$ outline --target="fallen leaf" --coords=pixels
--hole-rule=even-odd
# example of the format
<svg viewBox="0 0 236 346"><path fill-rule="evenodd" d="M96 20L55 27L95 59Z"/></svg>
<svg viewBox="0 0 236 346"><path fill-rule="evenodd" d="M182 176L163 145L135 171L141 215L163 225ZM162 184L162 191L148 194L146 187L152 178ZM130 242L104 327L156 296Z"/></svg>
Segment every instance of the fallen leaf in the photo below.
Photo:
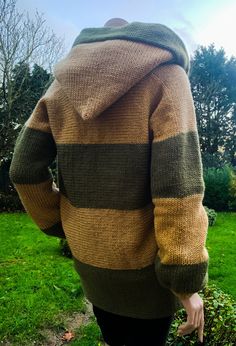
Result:
<svg viewBox="0 0 236 346"><path fill-rule="evenodd" d="M76 336L73 334L75 333L69 331L65 332L65 334L60 338L64 341L69 341Z"/></svg>

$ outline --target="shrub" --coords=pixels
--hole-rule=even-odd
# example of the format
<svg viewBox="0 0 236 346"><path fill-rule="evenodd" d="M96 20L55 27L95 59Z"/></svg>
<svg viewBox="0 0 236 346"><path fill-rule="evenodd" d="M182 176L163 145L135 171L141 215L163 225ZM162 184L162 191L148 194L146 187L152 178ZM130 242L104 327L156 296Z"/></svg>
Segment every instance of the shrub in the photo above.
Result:
<svg viewBox="0 0 236 346"><path fill-rule="evenodd" d="M20 211L24 211L24 208L17 194L8 194L0 193L0 212L11 212Z"/></svg>
<svg viewBox="0 0 236 346"><path fill-rule="evenodd" d="M205 205L209 208L214 209L217 211L228 211L232 203L232 196L231 196L233 192L231 192L232 188L232 172L233 168L228 165L222 168L210 168L204 169L205 193L203 203Z"/></svg>
<svg viewBox="0 0 236 346"><path fill-rule="evenodd" d="M229 209L233 211L236 211L236 167L233 171L233 168L230 173L230 185L229 192L230 196L229 205Z"/></svg>
<svg viewBox="0 0 236 346"><path fill-rule="evenodd" d="M218 151L217 152L211 153L205 152L201 152L203 166L207 168L213 167L218 168L222 168L229 162L229 158L226 158L224 154Z"/></svg>
<svg viewBox="0 0 236 346"><path fill-rule="evenodd" d="M199 292L204 304L204 344L209 346L222 345L232 346L236 344L236 303L231 296L223 292L212 283L211 286L207 286ZM176 345L180 346L187 345L198 345L198 337L197 330L184 336L177 336L178 326L187 321L187 315L185 309L181 309L175 313L175 319L173 320L168 339L167 345Z"/></svg>
<svg viewBox="0 0 236 346"><path fill-rule="evenodd" d="M9 174L9 169L11 161L8 159L3 162L0 161L0 212L12 212L25 211L17 192L14 187L13 183L10 181ZM56 183L57 183L57 172L56 161L54 161L49 168Z"/></svg>
<svg viewBox="0 0 236 346"><path fill-rule="evenodd" d="M208 217L208 224L209 226L213 226L215 224L217 215L216 211L213 209L207 208L209 207L204 206L205 209L207 213Z"/></svg>

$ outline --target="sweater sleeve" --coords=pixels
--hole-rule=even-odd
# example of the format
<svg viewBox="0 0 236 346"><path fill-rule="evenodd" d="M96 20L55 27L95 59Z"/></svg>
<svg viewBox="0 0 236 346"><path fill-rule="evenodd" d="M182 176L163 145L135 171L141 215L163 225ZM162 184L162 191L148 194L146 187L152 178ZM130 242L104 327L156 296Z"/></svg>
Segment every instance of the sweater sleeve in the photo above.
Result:
<svg viewBox="0 0 236 346"><path fill-rule="evenodd" d="M52 174L49 166L55 159L57 152L55 143L51 131L48 118L47 105L45 95L38 102L30 117L23 126L16 140L14 151L9 173L11 180L17 192L26 211L41 230L48 235L55 236L61 238L66 238L62 227L60 215L60 193L53 180Z"/></svg>
<svg viewBox="0 0 236 346"><path fill-rule="evenodd" d="M155 234L158 250L155 260L155 271L160 284L183 297L203 289L208 284L208 273L209 255L205 245L207 236L208 224L208 216L202 203L205 189L199 139L194 105L188 76L182 68L176 65L168 65L156 70L154 77L158 84L159 103L150 117L150 129L152 136L151 177L151 186L152 200L154 207L154 216Z"/></svg>

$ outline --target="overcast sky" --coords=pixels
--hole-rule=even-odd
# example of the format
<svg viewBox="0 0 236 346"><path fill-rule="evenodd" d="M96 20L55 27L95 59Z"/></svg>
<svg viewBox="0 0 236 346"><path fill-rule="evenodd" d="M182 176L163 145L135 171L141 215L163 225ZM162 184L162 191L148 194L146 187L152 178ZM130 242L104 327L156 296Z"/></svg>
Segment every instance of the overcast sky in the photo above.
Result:
<svg viewBox="0 0 236 346"><path fill-rule="evenodd" d="M59 36L64 38L66 51L70 49L74 40L83 28L94 27L101 27L109 19L113 17L121 17L130 22L136 21L150 23L160 23L168 26L178 34L183 39L190 54L194 51L199 44L207 45L214 42L217 48L222 46L225 50L228 56L232 55L236 56L236 41L235 37L236 29L236 0L147 0L121 0L117 1L107 0L86 0L18 0L17 5L20 10L26 10L33 16L37 8L39 12L44 13L44 17L47 21L47 25Z"/></svg>

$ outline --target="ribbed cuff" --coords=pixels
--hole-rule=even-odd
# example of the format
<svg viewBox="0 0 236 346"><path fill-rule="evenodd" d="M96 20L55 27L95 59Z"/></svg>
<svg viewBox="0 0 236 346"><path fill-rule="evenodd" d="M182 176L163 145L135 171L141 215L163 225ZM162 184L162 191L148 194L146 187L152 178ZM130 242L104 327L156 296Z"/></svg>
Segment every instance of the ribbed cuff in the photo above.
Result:
<svg viewBox="0 0 236 346"><path fill-rule="evenodd" d="M172 265L162 264L158 255L155 260L155 271L158 279L161 285L167 288L172 290L178 294L182 294L186 293L188 294L197 292L203 289L207 285L208 281L208 268L209 260L198 264L180 265L179 263L178 265L170 264Z"/></svg>
<svg viewBox="0 0 236 346"><path fill-rule="evenodd" d="M62 223L60 222L46 229L41 229L44 233L48 235L57 237L62 238L66 239L64 238L66 238L62 225Z"/></svg>

